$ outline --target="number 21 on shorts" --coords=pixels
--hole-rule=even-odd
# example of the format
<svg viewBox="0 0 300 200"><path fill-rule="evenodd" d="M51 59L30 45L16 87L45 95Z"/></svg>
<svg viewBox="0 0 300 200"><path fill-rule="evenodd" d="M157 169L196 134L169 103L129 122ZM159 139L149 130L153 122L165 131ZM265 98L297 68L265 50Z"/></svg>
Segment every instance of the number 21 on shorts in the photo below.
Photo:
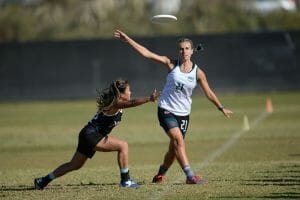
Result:
<svg viewBox="0 0 300 200"><path fill-rule="evenodd" d="M188 121L189 120L181 120L181 122L180 127L181 131L185 133L187 131Z"/></svg>

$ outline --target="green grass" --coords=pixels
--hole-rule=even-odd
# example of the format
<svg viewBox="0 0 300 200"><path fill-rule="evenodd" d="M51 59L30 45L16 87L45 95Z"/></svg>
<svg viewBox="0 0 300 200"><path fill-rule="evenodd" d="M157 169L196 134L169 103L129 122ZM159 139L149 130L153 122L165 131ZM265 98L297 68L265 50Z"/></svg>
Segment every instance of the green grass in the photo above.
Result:
<svg viewBox="0 0 300 200"><path fill-rule="evenodd" d="M142 186L139 190L119 188L119 173L116 160L116 153L107 153L97 152L93 159L89 160L82 169L55 180L43 191L33 190L33 178L46 174L71 158L76 148L78 131L93 117L97 107L93 100L64 101L50 101L0 103L0 199L146 199L259 199L295 199L300 198L300 120L300 92L288 93L250 94L236 94L219 96L223 103L236 113L229 119L224 118L206 98L195 96L193 100L193 108L190 125L186 141L186 146L190 162L195 171L210 182L205 186L189 185L184 184L185 178L178 164L174 164L168 173L166 182L160 185L151 184L152 178L161 163L168 144L168 139L159 126L156 116L156 104L149 104L134 108L125 110L122 121L119 126L115 128L111 134L128 141L130 153L129 161L131 174ZM242 130L244 114L248 117L250 124L250 131L244 132L238 140L221 154L203 167L200 167L213 153L229 140L232 135ZM253 123L264 111L266 97L271 97L273 103L274 111L253 128Z"/></svg>

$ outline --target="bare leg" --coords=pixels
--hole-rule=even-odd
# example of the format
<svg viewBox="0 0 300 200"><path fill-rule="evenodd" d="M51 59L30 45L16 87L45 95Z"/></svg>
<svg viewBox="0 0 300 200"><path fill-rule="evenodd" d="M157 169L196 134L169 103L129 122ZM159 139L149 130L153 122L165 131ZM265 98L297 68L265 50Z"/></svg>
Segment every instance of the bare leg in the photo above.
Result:
<svg viewBox="0 0 300 200"><path fill-rule="evenodd" d="M57 168L55 169L53 173L55 177L56 178L62 176L71 171L80 169L84 164L86 162L87 158L86 156L76 151L73 157L70 162L65 163L61 165Z"/></svg>
<svg viewBox="0 0 300 200"><path fill-rule="evenodd" d="M163 165L166 167L171 166L174 160L174 156L175 156L179 163L182 168L183 168L188 165L189 165L189 163L186 152L184 140L180 130L178 127L174 127L176 128L173 128L168 131L168 135L170 139L169 149L165 156L164 163Z"/></svg>
<svg viewBox="0 0 300 200"><path fill-rule="evenodd" d="M166 154L165 155L163 163L163 165L166 169L170 168L170 167L174 162L176 158L174 147L173 143L170 139L169 148Z"/></svg>
<svg viewBox="0 0 300 200"><path fill-rule="evenodd" d="M99 141L98 143L94 149L96 151L109 152L113 151L117 151L118 153L117 159L120 170L121 179L120 186L122 187L139 188L140 186L131 179L129 175L128 164L128 146L127 142L117 138L113 136L108 136Z"/></svg>
<svg viewBox="0 0 300 200"><path fill-rule="evenodd" d="M186 152L185 147L184 139L181 133L179 128L175 127L177 128L173 128L168 131L168 135L170 138L169 152L174 152L176 158L184 172L186 176L186 183L189 184L206 184L206 181L201 180L201 177L197 176L195 176L193 171L189 165L189 163ZM166 154L167 159L164 160L166 166L171 164L172 158L172 153Z"/></svg>
<svg viewBox="0 0 300 200"><path fill-rule="evenodd" d="M180 130L177 126L174 128L170 129L167 133L170 139L169 148L165 155L163 163L160 167L157 175L155 175L152 182L157 183L163 182L165 178L164 177L164 176L167 171L171 166L174 162L176 158L177 159L181 167L184 171L186 174L186 169L187 169L192 173L190 169L188 159L186 154L184 140Z"/></svg>
<svg viewBox="0 0 300 200"><path fill-rule="evenodd" d="M99 141L99 142L94 149L96 151L109 152L113 151L117 151L118 153L118 158L117 156L118 162L118 164L120 168L127 168L128 166L128 146L127 142L117 138L113 136L108 136Z"/></svg>
<svg viewBox="0 0 300 200"><path fill-rule="evenodd" d="M47 186L52 180L58 177L62 176L71 171L79 169L83 166L87 159L87 157L76 151L73 157L70 162L65 163L61 165L52 172L48 174L48 175L44 177L36 178L34 181L35 189L39 189L40 190Z"/></svg>

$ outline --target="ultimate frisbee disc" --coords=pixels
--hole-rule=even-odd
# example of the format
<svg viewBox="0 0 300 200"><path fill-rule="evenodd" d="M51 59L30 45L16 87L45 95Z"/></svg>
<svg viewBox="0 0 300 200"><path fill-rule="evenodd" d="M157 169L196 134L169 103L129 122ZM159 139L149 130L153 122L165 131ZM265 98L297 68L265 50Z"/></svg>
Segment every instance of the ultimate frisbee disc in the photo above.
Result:
<svg viewBox="0 0 300 200"><path fill-rule="evenodd" d="M162 14L160 15L156 15L151 18L151 22L153 23L160 24L168 23L172 22L177 21L177 17L173 15L166 15Z"/></svg>

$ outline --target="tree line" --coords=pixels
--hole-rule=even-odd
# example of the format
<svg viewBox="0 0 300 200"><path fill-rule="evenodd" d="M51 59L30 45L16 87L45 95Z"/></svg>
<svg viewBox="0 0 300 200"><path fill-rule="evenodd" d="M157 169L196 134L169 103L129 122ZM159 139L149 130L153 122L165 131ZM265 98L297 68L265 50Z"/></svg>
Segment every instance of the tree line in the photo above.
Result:
<svg viewBox="0 0 300 200"><path fill-rule="evenodd" d="M184 35L237 32L246 32L284 30L300 30L300 11L292 12L279 11L266 14L243 8L240 0L232 0L228 1L220 0L190 0L182 1L180 9L176 14L178 21L167 25L162 25L152 24L149 19L153 13L148 0L39 0L34 4L21 4L17 3L3 4L0 7L0 42L21 41L36 41L65 40L101 38L108 38L112 37L113 31L117 28L121 29L132 35L139 36L172 35Z"/></svg>

